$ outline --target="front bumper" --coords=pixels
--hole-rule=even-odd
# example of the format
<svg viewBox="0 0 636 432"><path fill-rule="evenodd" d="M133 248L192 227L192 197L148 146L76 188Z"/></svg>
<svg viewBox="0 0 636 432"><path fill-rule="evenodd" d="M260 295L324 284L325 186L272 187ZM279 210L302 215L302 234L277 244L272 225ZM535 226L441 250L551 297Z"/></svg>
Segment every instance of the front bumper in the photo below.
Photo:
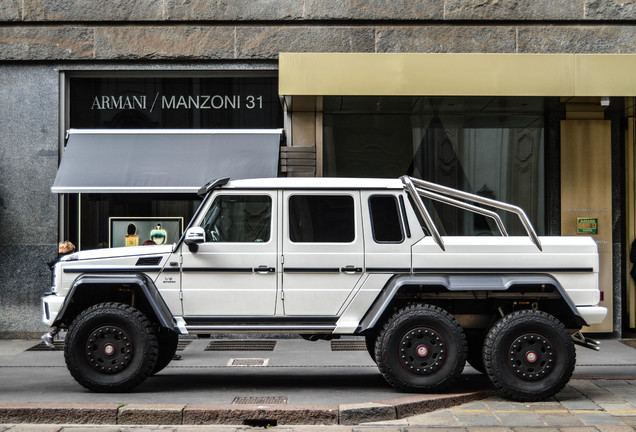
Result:
<svg viewBox="0 0 636 432"><path fill-rule="evenodd" d="M51 326L56 319L59 312L64 302L64 298L51 293L45 295L41 298L42 308L42 322L50 326Z"/></svg>

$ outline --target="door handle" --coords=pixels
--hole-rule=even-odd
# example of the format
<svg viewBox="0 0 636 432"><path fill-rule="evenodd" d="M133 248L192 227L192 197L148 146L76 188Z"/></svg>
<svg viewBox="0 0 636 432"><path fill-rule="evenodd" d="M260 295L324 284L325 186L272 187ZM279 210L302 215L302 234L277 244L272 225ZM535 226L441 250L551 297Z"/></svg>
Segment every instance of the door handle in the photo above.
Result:
<svg viewBox="0 0 636 432"><path fill-rule="evenodd" d="M275 273L275 271L276 271L274 267L270 267L265 265L261 265L253 269L254 272L260 274L264 274Z"/></svg>
<svg viewBox="0 0 636 432"><path fill-rule="evenodd" d="M350 265L349 266L343 267L339 270L342 272L346 274L351 274L360 273L362 272L362 268L361 267L357 267Z"/></svg>

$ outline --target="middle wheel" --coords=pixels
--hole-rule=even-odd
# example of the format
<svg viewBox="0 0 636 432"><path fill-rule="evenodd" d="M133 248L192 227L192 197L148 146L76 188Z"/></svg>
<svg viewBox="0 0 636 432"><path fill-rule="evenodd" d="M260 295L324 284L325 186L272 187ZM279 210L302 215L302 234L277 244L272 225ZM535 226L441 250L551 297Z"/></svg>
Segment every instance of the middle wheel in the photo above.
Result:
<svg viewBox="0 0 636 432"><path fill-rule="evenodd" d="M452 383L461 373L465 365L467 346L466 338L461 327L451 314L436 306L430 305L411 305L400 310L388 320L378 337L375 349L378 368L386 380L395 387L408 392L439 391Z"/></svg>

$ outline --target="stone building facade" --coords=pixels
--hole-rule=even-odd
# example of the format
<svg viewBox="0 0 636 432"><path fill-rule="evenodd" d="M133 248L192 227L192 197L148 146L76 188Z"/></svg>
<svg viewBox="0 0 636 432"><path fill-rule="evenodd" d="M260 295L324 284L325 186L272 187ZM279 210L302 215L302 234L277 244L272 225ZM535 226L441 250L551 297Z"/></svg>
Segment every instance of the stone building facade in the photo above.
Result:
<svg viewBox="0 0 636 432"><path fill-rule="evenodd" d="M0 288L0 337L21 337L41 332L39 301L51 278L46 263L55 258L57 242L67 237L73 223L68 198L50 192L64 150L66 129L72 126L73 101L69 96L79 78L98 80L131 77L141 79L202 78L263 76L278 79L280 53L461 54L622 55L619 70L633 67L636 54L636 3L632 0L239 0L224 1L176 0L101 1L93 0L0 0L0 266L3 282ZM544 114L541 133L545 149L537 161L546 168L536 175L544 191L539 208L545 235L562 233L562 205L559 151L561 144L559 121L570 119L610 120L611 170L602 181L610 190L608 249L613 317L611 324L599 332L616 334L635 325L628 323L634 298L626 259L634 216L629 209L633 187L628 183L634 171L622 161L633 140L633 84L618 94L597 94L579 98L566 94L532 95L554 99L535 101L539 107L552 103L559 105ZM296 95L281 94L282 106L288 146L316 147L316 168L310 175L346 174L350 171L331 170L329 149L340 145L337 136L330 145L323 135L338 127L346 110L334 105L361 96L379 111L381 104L371 88L363 95ZM599 112L597 98L611 96L611 107ZM364 103L353 110L356 114L366 114ZM471 60L461 56L463 66L470 70ZM447 127L446 139L454 143L453 132ZM431 129L429 113L422 133ZM510 92L502 97L524 97ZM412 94L408 97L426 97L430 94Z"/></svg>

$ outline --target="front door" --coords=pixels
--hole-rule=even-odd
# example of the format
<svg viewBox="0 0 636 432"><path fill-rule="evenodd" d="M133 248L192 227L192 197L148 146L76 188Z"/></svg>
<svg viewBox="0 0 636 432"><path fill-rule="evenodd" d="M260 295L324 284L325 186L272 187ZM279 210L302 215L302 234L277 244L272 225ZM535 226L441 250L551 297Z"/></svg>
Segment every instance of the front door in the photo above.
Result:
<svg viewBox="0 0 636 432"><path fill-rule="evenodd" d="M182 296L183 314L187 317L226 316L273 316L276 311L277 285L278 230L276 220L277 198L276 193L240 191L218 191L199 225L205 230L205 242L200 244L197 251L190 251L187 245L182 245Z"/></svg>
<svg viewBox="0 0 636 432"><path fill-rule="evenodd" d="M360 209L358 205L360 197L358 191L310 192L290 192L283 192L283 278L283 295L284 315L289 316L336 316L362 276L364 268L364 247Z"/></svg>

